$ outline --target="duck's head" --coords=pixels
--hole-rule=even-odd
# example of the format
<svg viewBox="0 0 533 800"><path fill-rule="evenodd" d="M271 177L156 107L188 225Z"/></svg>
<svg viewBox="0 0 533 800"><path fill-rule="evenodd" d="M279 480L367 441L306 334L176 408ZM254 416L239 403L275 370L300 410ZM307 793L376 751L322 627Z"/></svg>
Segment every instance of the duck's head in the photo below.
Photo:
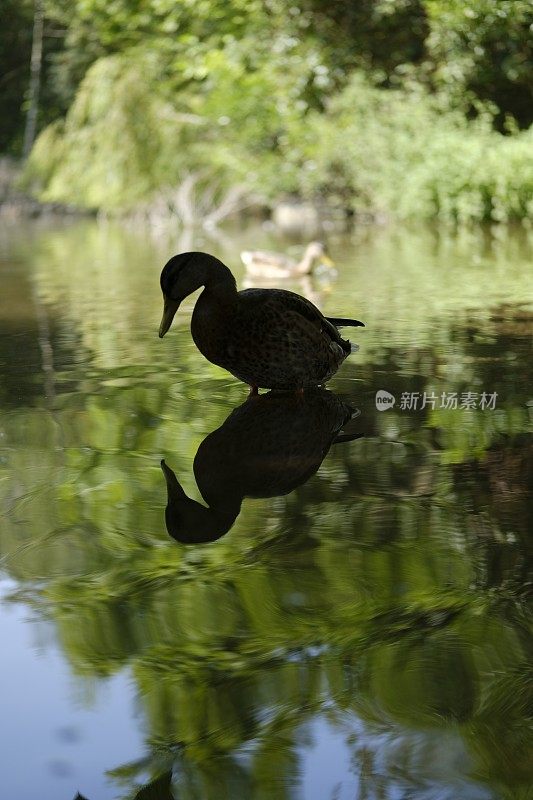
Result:
<svg viewBox="0 0 533 800"><path fill-rule="evenodd" d="M189 498L185 493L172 469L162 459L161 466L167 485L167 505L165 511L165 522L169 535L177 541L183 544L199 544L213 542L225 535L233 525L240 511L242 497L226 498L224 502L215 507L207 507Z"/></svg>
<svg viewBox="0 0 533 800"><path fill-rule="evenodd" d="M328 254L325 246L322 242L316 241L311 241L306 249L306 256L313 261L317 261L326 265L329 267L334 267L334 262Z"/></svg>
<svg viewBox="0 0 533 800"><path fill-rule="evenodd" d="M159 330L159 338L163 337L170 327L174 317L182 301L200 287L213 280L216 276L230 271L218 259L211 255L203 252L187 252L176 255L169 260L163 269L160 277L160 281L164 302L164 308L163 315Z"/></svg>

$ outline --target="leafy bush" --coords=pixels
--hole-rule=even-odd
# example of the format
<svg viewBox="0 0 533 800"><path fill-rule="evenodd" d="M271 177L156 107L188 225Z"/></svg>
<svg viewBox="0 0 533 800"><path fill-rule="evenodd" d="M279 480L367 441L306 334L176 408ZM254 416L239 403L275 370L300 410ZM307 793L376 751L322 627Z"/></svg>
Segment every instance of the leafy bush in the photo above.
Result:
<svg viewBox="0 0 533 800"><path fill-rule="evenodd" d="M471 122L459 111L451 110L442 95L431 95L415 82L402 89L380 89L359 73L321 110L311 109L302 99L308 74L323 74L313 49L289 48L268 59L235 43L221 52L207 51L203 57L206 80L173 94L159 88L158 62L145 56L113 56L98 60L87 73L64 123L45 129L37 141L27 169L27 177L39 182L42 199L64 201L111 210L128 210L196 174L213 194L238 185L270 205L287 192L357 212L381 212L401 217L440 218L462 222L474 220L505 221L526 218L533 210L533 135L526 131L507 137L493 130L488 113Z"/></svg>
<svg viewBox="0 0 533 800"><path fill-rule="evenodd" d="M529 131L507 137L492 130L488 116L469 123L459 112L450 111L439 96L429 96L420 86L401 90L384 90L373 87L360 75L355 75L346 89L332 100L325 113L310 115L304 138L289 149L301 168L294 170L295 183L300 191L307 196L325 195L331 202L356 210L379 210L403 217L440 218L462 221L477 220L504 221L525 218L533 212L533 132Z"/></svg>

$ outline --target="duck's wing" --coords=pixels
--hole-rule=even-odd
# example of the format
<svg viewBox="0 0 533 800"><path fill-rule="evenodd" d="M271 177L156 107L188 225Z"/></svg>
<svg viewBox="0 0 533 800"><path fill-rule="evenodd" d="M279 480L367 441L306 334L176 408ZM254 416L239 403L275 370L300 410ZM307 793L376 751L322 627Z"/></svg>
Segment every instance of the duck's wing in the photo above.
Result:
<svg viewBox="0 0 533 800"><path fill-rule="evenodd" d="M259 289L248 289L239 293L259 304L266 310L270 307L278 314L282 312L287 315L295 314L311 323L332 341L337 343L345 350L349 350L349 344L341 336L336 326L328 319L322 313L313 303L302 296L288 290L278 289L263 290Z"/></svg>
<svg viewBox="0 0 533 800"><path fill-rule="evenodd" d="M274 269L290 269L294 267L296 263L293 259L285 255L268 251L244 251L240 253L241 259L245 266L250 267L256 267L261 266Z"/></svg>

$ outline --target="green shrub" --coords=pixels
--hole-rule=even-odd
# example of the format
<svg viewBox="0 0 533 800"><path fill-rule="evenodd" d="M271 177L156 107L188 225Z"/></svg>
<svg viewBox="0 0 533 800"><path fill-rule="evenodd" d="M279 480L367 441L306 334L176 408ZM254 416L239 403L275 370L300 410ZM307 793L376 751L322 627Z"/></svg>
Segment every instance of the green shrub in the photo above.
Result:
<svg viewBox="0 0 533 800"><path fill-rule="evenodd" d="M118 56L102 58L91 67L64 122L46 129L37 140L26 171L26 179L36 182L42 199L75 203L119 212L150 201L158 192L180 184L189 174L199 175L209 195L238 185L270 205L287 192L357 212L381 212L400 217L437 218L462 222L488 220L500 222L528 217L533 210L533 134L528 130L507 137L493 130L489 113L469 122L460 111L450 109L441 96L428 94L418 83L403 89L379 89L359 73L321 110L311 110L301 99L299 83L316 67L313 51L297 50L265 62L259 59L252 70L237 45L205 54L206 81L173 93L159 91L157 64L148 57Z"/></svg>
<svg viewBox="0 0 533 800"><path fill-rule="evenodd" d="M492 130L488 116L469 123L461 113L448 110L438 96L430 96L419 87L405 90L384 90L373 87L361 75L355 75L345 90L332 100L324 114L310 114L304 138L291 149L301 168L294 171L296 185L301 194L311 197L319 195L355 211L384 211L401 217L440 218L459 221L482 220L504 221L524 218L533 213L533 133L529 131L506 137Z"/></svg>

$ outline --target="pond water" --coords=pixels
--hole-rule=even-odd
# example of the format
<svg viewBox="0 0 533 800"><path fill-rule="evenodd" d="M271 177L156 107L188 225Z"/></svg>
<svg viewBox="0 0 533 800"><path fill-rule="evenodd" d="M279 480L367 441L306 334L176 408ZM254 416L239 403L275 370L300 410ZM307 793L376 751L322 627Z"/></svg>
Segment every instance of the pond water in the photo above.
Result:
<svg viewBox="0 0 533 800"><path fill-rule="evenodd" d="M532 363L533 280L530 237L522 230L445 231L426 228L366 228L327 237L338 276L290 287L309 296L329 314L363 318L367 328L349 331L359 347L322 393L247 399L247 387L203 359L192 342L188 326L194 298L189 298L163 341L157 336L162 307L158 272L171 253L201 248L220 256L243 282L239 250L262 247L298 253L303 245L257 227L180 238L83 220L72 224L4 226L0 235L0 617L3 742L0 796L14 800L73 800L77 792L89 800L140 798L279 800L524 800L531 797L533 773L531 593ZM184 517L203 542L182 544ZM375 403L380 390L396 398L381 410ZM160 461L165 459L170 496L166 527L167 488Z"/></svg>

